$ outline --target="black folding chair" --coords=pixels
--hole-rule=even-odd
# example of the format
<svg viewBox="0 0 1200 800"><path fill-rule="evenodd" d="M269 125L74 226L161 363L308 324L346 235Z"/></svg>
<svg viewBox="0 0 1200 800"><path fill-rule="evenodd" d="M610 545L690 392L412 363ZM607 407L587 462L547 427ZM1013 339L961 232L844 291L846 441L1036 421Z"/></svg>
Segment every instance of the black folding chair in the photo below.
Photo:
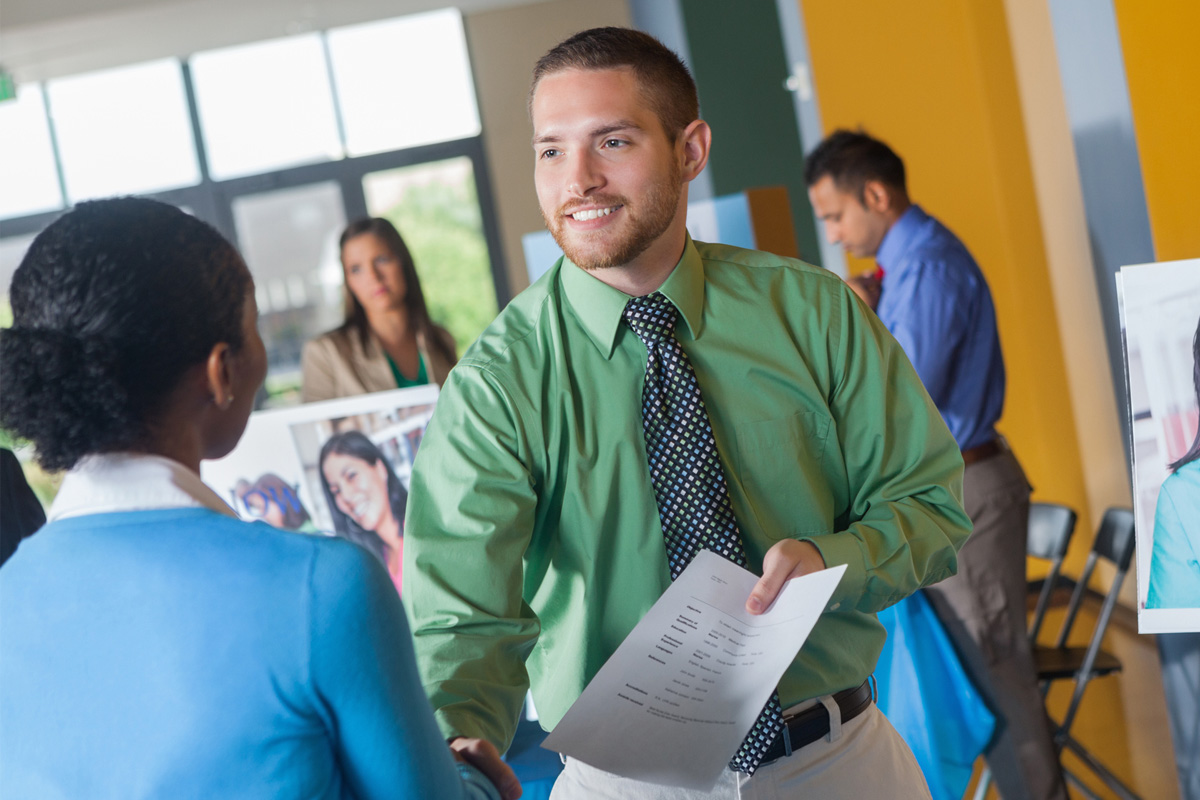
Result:
<svg viewBox="0 0 1200 800"><path fill-rule="evenodd" d="M1027 547L1027 555L1051 562L1050 570L1043 582L1029 630L1029 639L1035 643L1042 626L1052 594L1056 586L1064 559L1076 526L1077 514L1073 509L1059 504L1035 502L1030 507Z"/></svg>
<svg viewBox="0 0 1200 800"><path fill-rule="evenodd" d="M1034 646L1034 657L1044 694L1054 680L1074 680L1074 690L1061 723L1057 725L1054 737L1058 746L1072 751L1112 791L1125 800L1140 800L1137 795L1072 736L1070 732L1088 683L1094 678L1116 673L1122 669L1121 661L1100 646L1131 562L1134 548L1134 514L1128 509L1110 508L1105 513L1083 571L1073 593L1055 647ZM1111 586L1105 597L1094 629L1087 645L1083 647L1068 647L1066 643L1075 623L1096 564L1102 559L1112 564L1116 570ZM1082 793L1091 798L1099 798L1076 775L1064 767L1064 774Z"/></svg>

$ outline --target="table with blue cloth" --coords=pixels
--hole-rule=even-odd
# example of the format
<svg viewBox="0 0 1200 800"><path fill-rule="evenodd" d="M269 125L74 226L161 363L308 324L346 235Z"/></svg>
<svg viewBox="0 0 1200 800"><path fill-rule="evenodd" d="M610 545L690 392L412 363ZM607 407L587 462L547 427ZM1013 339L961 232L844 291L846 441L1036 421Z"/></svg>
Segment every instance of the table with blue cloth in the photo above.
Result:
<svg viewBox="0 0 1200 800"><path fill-rule="evenodd" d="M878 706L909 745L926 777L933 800L960 800L969 784L975 762L989 742L995 729L995 717L963 669L960 659L943 627L923 593L919 592L877 614L889 635L874 672L878 686Z"/></svg>

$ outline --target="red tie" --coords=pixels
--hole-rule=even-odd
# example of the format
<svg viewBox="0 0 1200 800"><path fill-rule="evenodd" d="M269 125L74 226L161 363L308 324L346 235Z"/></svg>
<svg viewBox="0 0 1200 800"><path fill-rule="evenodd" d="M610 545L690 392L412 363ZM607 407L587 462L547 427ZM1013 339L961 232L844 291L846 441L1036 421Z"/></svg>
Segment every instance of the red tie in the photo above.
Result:
<svg viewBox="0 0 1200 800"><path fill-rule="evenodd" d="M883 267L877 263L877 267L874 273L874 278L881 283L885 275L885 271Z"/></svg>

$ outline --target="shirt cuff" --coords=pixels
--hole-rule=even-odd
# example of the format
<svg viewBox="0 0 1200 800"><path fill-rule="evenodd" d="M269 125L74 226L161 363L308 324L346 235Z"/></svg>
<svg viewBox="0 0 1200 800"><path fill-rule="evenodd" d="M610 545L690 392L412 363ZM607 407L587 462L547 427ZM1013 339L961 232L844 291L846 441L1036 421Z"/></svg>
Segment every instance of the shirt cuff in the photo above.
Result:
<svg viewBox="0 0 1200 800"><path fill-rule="evenodd" d="M866 566L862 551L862 542L851 532L840 532L813 538L804 538L800 540L811 543L820 553L827 567L833 567L844 564L847 568L826 607L826 611L849 610L856 607L864 591L866 583Z"/></svg>
<svg viewBox="0 0 1200 800"><path fill-rule="evenodd" d="M456 737L484 739L490 741L503 753L509 743L498 739L496 735L499 731L488 730L487 726L481 725L479 717L467 712L460 712L456 714L454 710L444 709L434 710L435 721L445 740L449 740Z"/></svg>

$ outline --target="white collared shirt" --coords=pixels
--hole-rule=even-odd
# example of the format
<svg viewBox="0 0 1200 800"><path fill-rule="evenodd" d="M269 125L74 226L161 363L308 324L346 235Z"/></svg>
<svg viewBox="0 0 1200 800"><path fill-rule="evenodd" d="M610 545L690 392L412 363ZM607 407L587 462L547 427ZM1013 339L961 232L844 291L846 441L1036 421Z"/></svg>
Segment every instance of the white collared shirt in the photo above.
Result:
<svg viewBox="0 0 1200 800"><path fill-rule="evenodd" d="M124 452L92 455L81 460L66 476L48 514L48 522L67 518L100 513L194 507L205 508L233 517L238 516L196 473L176 461L157 455Z"/></svg>

